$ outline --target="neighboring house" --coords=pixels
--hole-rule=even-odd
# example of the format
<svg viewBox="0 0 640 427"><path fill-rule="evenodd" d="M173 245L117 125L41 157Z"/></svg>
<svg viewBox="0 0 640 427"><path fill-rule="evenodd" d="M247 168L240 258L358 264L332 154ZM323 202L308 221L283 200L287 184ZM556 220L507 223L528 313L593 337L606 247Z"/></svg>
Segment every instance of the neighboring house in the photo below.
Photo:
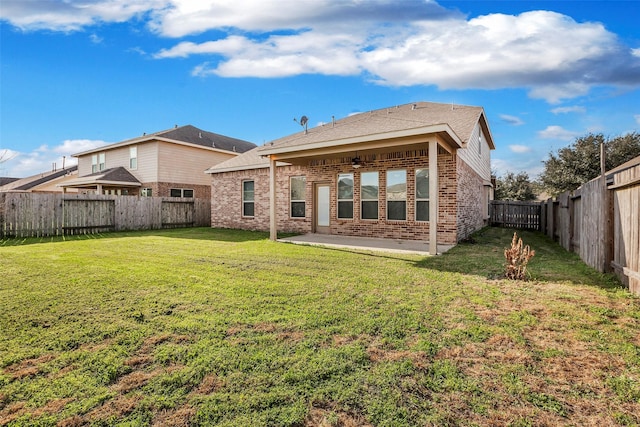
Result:
<svg viewBox="0 0 640 427"><path fill-rule="evenodd" d="M77 166L72 166L67 168L59 169L34 175L26 178L14 179L0 187L0 192L28 192L51 193L58 193L62 192L61 185L73 179L77 176Z"/></svg>
<svg viewBox="0 0 640 427"><path fill-rule="evenodd" d="M78 158L78 179L62 184L65 190L74 189L84 193L170 197L178 197L211 198L210 178L203 172L210 166L235 157L240 154L255 147L253 143L209 132L187 125L108 145L73 155Z"/></svg>
<svg viewBox="0 0 640 427"><path fill-rule="evenodd" d="M357 114L273 141L235 158L209 168L208 172L212 175L212 226L257 230L270 230L272 240L276 238L277 232L318 233L417 240L428 240L430 244L455 244L486 224L488 217L488 203L492 193L490 162L490 151L495 147L483 108L457 105L419 102Z"/></svg>

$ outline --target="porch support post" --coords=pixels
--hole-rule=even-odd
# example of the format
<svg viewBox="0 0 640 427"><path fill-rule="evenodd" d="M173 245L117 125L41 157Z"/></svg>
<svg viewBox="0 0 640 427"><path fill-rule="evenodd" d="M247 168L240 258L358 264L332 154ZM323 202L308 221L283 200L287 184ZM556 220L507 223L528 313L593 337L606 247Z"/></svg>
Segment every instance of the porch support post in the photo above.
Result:
<svg viewBox="0 0 640 427"><path fill-rule="evenodd" d="M429 161L429 251L431 255L437 255L437 229L438 207L438 165L437 161L438 151L437 140L434 139L429 141L429 147L428 151Z"/></svg>
<svg viewBox="0 0 640 427"><path fill-rule="evenodd" d="M270 210L270 240L275 241L277 240L277 229L276 206L277 205L276 198L276 161L273 156L269 156L270 162L269 178Z"/></svg>
<svg viewBox="0 0 640 427"><path fill-rule="evenodd" d="M102 184L97 184L97 187L96 192L98 195L102 195L103 193L103 189Z"/></svg>

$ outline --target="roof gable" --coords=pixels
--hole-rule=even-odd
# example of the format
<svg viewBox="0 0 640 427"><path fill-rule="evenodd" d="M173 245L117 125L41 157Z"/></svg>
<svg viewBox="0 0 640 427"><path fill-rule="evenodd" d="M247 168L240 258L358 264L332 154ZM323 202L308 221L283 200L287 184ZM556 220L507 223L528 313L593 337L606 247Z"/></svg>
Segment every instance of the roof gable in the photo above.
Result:
<svg viewBox="0 0 640 427"><path fill-rule="evenodd" d="M311 146L334 141L372 138L376 140L376 135L389 135L394 133L431 128L435 130L448 127L462 143L468 142L479 120L489 138L490 147L494 147L482 107L467 106L426 102L416 102L357 114L310 129L306 132L300 132L272 141L264 146L260 151L283 150L296 148L304 150L306 145Z"/></svg>
<svg viewBox="0 0 640 427"><path fill-rule="evenodd" d="M15 179L1 187L0 190L9 191L9 190L22 191L26 191L38 186L57 179L71 173L75 172L77 169L77 165L75 165L70 167L53 171L42 173L28 177L19 179Z"/></svg>
<svg viewBox="0 0 640 427"><path fill-rule="evenodd" d="M152 141L162 141L180 144L188 144L202 147L213 150L219 150L229 152L243 153L256 147L253 143L243 140L202 130L192 125L187 125L153 133L111 144L99 147L72 155L76 157L120 147Z"/></svg>

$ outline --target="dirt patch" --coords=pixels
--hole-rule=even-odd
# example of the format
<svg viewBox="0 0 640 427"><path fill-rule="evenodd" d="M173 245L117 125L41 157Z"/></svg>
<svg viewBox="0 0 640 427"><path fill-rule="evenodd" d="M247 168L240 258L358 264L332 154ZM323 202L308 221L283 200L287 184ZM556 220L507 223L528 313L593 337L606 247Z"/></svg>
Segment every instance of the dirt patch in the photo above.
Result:
<svg viewBox="0 0 640 427"><path fill-rule="evenodd" d="M189 404L185 404L177 409L168 411L163 411L155 415L152 424L153 427L171 426L174 427L188 427L190 424L190 420L196 415L196 409Z"/></svg>
<svg viewBox="0 0 640 427"><path fill-rule="evenodd" d="M220 379L216 374L210 374L204 377L204 378L195 390L196 394L204 395L208 395L213 393L217 391L224 386L224 381Z"/></svg>
<svg viewBox="0 0 640 427"><path fill-rule="evenodd" d="M280 341L287 341L295 343L301 342L304 338L304 333L300 331L284 331L276 334L276 338Z"/></svg>
<svg viewBox="0 0 640 427"><path fill-rule="evenodd" d="M137 355L131 357L124 361L124 364L137 369L141 369L149 365L153 362L153 358L148 355Z"/></svg>
<svg viewBox="0 0 640 427"><path fill-rule="evenodd" d="M137 405L143 398L141 395L133 395L127 396L119 395L112 399L107 401L98 407L89 412L84 418L88 421L104 420L112 418L119 418L125 416L133 411Z"/></svg>
<svg viewBox="0 0 640 427"><path fill-rule="evenodd" d="M68 403L75 399L69 398L64 399L54 399L50 401L44 406L35 410L32 414L34 418L40 417L45 414L55 414L61 412Z"/></svg>
<svg viewBox="0 0 640 427"><path fill-rule="evenodd" d="M27 412L25 408L26 404L25 402L15 402L8 405L0 411L0 425L5 425L18 418Z"/></svg>
<svg viewBox="0 0 640 427"><path fill-rule="evenodd" d="M60 421L56 424L56 427L79 427L83 426L87 424L81 416L75 415L73 416L68 418Z"/></svg>
<svg viewBox="0 0 640 427"><path fill-rule="evenodd" d="M140 388L144 386L149 380L155 376L159 375L163 371L159 370L155 370L149 372L137 370L130 373L119 378L116 384L113 385L112 388L120 393L126 393L132 390Z"/></svg>
<svg viewBox="0 0 640 427"><path fill-rule="evenodd" d="M317 408L312 408L309 412L305 420L305 427L372 427L372 424L367 423L363 416L348 413L339 411L334 411L329 409Z"/></svg>
<svg viewBox="0 0 640 427"><path fill-rule="evenodd" d="M4 372L12 377L12 379L20 379L37 375L40 371L40 366L56 358L53 354L45 354L35 358L27 359L9 366L4 369Z"/></svg>

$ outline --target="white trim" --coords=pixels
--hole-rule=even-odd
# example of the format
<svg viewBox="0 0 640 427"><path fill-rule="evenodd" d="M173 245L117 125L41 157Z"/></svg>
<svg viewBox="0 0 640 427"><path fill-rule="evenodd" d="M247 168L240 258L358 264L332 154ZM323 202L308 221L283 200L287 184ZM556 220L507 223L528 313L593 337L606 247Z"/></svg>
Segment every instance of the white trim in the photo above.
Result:
<svg viewBox="0 0 640 427"><path fill-rule="evenodd" d="M252 170L263 169L267 169L271 166L267 163L265 164L257 164L238 166L234 166L219 168L216 165L204 171L204 173L209 174L213 174L229 172L238 171ZM289 166L292 165L289 163L277 161L276 163L276 167Z"/></svg>
<svg viewBox="0 0 640 427"><path fill-rule="evenodd" d="M64 187L69 187L73 188L81 186L92 185L113 185L127 187L141 187L143 183L136 183L120 181L91 180L87 180L83 181L79 181L69 182L63 184L59 184L59 186Z"/></svg>
<svg viewBox="0 0 640 427"><path fill-rule="evenodd" d="M418 217L418 202L425 202L429 203L429 197L425 198L418 198L418 191L417 178L419 170L427 170L428 172L427 178L429 185L428 191L430 196L430 188L431 182L430 171L428 167L415 167L413 171L414 175L414 221L422 223L428 223L430 218L426 220L420 220L416 217Z"/></svg>

